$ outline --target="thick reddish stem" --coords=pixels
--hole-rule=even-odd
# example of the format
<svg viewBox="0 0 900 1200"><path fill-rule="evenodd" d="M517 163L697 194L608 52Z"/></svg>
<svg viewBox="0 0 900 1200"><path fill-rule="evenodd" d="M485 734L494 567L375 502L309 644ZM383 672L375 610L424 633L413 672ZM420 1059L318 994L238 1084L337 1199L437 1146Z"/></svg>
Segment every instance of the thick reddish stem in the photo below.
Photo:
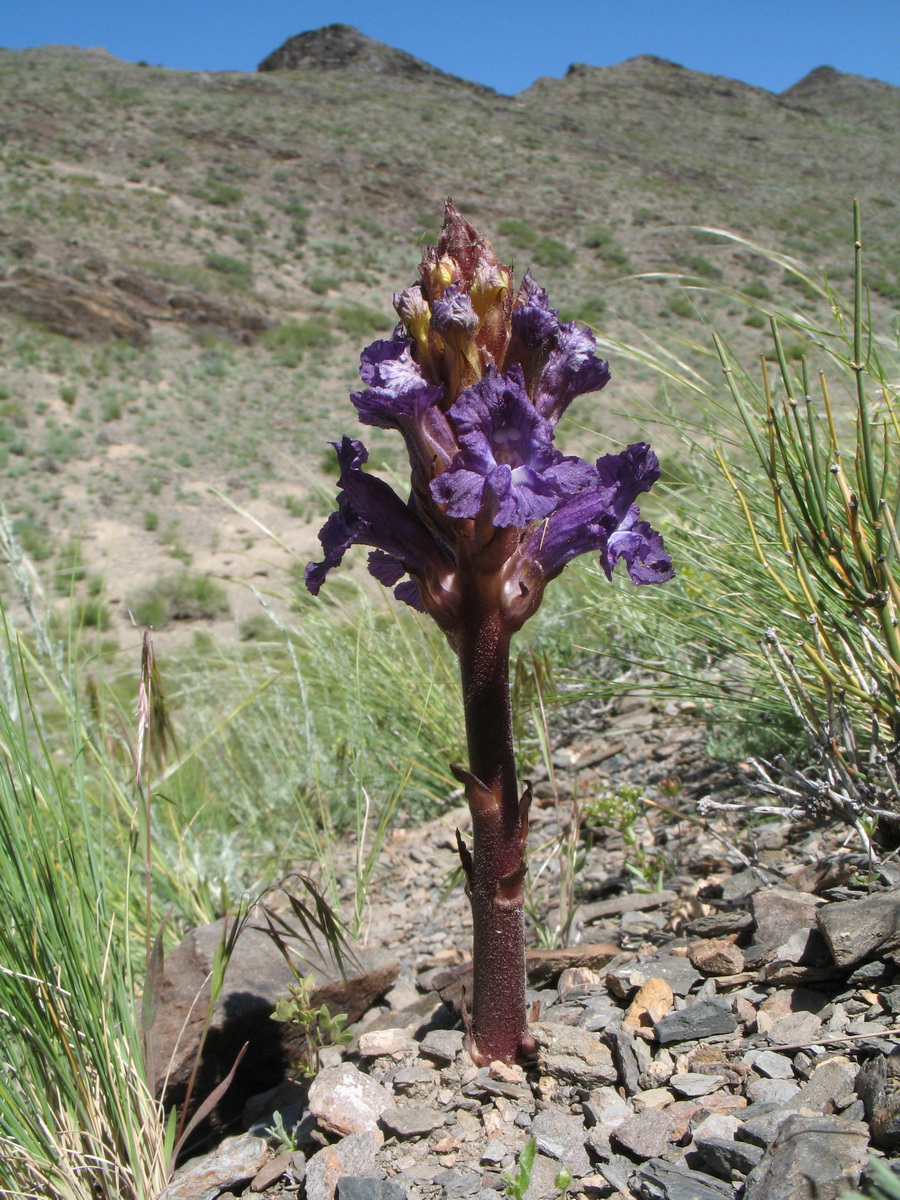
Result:
<svg viewBox="0 0 900 1200"><path fill-rule="evenodd" d="M509 689L509 635L497 605L473 613L458 644L471 774L463 774L473 821L473 848L471 857L463 853L472 908L474 933L471 1050L477 1062L516 1062L529 1055L532 1046L526 1030L523 890L528 797L518 800Z"/></svg>

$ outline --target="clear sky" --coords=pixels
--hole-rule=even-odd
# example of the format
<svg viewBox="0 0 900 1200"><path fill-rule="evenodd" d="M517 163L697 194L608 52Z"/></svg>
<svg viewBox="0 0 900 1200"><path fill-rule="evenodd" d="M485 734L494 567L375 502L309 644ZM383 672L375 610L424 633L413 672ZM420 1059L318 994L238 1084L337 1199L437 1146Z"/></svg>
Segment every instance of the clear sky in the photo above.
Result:
<svg viewBox="0 0 900 1200"><path fill-rule="evenodd" d="M645 0L421 0L417 3L383 0L152 0L0 0L0 45L12 49L51 43L104 47L119 58L176 68L250 71L289 36L336 22L353 25L372 37L413 54L442 69L512 94L542 75L562 76L572 61L607 66L642 53L655 54L694 69L729 77L779 92L819 65L900 84L900 0Z"/></svg>

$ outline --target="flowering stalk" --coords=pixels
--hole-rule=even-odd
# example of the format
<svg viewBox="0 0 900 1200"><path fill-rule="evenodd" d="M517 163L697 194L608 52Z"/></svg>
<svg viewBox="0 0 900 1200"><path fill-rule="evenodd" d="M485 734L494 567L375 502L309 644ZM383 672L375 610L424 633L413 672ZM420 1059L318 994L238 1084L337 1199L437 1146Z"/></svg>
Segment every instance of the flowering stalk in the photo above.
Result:
<svg viewBox="0 0 900 1200"><path fill-rule="evenodd" d="M362 391L350 394L362 423L400 431L411 463L411 496L406 502L383 481L363 470L368 455L363 443L345 436L335 447L340 469L338 507L319 532L325 558L306 569L306 585L314 595L353 543L370 546L369 571L401 600L435 619L459 657L469 757L468 769L452 768L465 788L473 823L472 848L456 835L474 918L474 978L468 1048L477 1062L521 1060L531 1052L525 1013L523 887L530 788L519 795L514 761L509 686L509 649L512 636L539 607L545 587L573 557L594 550L609 578L619 558L638 584L665 582L674 572L659 535L640 519L636 498L657 480L657 456L643 442L592 463L563 455L553 444L553 428L575 396L599 390L609 381L609 366L597 356L593 333L573 323L563 323L529 273L515 292L510 269L500 264L489 242L448 203L439 243L424 254L418 283L393 298L400 321L391 339L374 343L361 353Z"/></svg>

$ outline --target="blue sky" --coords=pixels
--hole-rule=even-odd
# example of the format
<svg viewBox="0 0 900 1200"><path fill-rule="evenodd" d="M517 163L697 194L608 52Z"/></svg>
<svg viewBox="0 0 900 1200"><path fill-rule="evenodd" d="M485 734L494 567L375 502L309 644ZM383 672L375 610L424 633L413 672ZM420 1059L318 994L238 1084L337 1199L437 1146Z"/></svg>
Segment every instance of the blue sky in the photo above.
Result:
<svg viewBox="0 0 900 1200"><path fill-rule="evenodd" d="M104 47L118 57L176 68L248 71L292 34L342 21L448 71L513 94L543 75L561 76L573 61L607 66L641 53L655 54L701 71L722 75L781 92L816 66L826 65L900 85L900 0L694 0L564 0L552 8L546 0L462 0L412 4L386 0L172 0L4 0L0 8L0 45L12 49L51 43Z"/></svg>

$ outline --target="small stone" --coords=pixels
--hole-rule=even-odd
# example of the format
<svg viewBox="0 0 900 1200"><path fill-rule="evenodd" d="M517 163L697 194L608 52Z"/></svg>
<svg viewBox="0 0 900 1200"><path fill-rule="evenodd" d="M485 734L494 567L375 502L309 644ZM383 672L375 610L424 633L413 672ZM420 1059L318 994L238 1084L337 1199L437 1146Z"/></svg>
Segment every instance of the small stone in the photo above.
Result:
<svg viewBox="0 0 900 1200"><path fill-rule="evenodd" d="M460 1200L464 1197L472 1196L479 1191L482 1185L482 1177L474 1172L463 1172L451 1169L447 1169L437 1172L433 1177L432 1182L441 1186L445 1200Z"/></svg>
<svg viewBox="0 0 900 1200"><path fill-rule="evenodd" d="M696 1143L698 1152L705 1168L717 1177L730 1181L734 1170L745 1176L758 1164L764 1153L762 1148L746 1142L737 1142L732 1139L708 1138Z"/></svg>
<svg viewBox="0 0 900 1200"><path fill-rule="evenodd" d="M766 1102L783 1103L790 1100L800 1092L800 1087L792 1080L783 1079L761 1078L748 1083L745 1090L748 1098L751 1102Z"/></svg>
<svg viewBox="0 0 900 1200"><path fill-rule="evenodd" d="M785 887L772 887L757 892L752 898L751 909L756 922L754 941L758 944L782 945L799 930L812 928L816 923L816 912L821 904L820 899L812 894Z"/></svg>
<svg viewBox="0 0 900 1200"><path fill-rule="evenodd" d="M631 1105L612 1087L601 1087L591 1092L590 1096L582 1105L587 1125L593 1124L606 1129L615 1128L632 1115L634 1111Z"/></svg>
<svg viewBox="0 0 900 1200"><path fill-rule="evenodd" d="M624 1018L623 1025L633 1028L650 1027L668 1013L674 1001L674 994L669 984L662 978L655 977L647 980L638 990Z"/></svg>
<svg viewBox="0 0 900 1200"><path fill-rule="evenodd" d="M674 1073L669 1080L669 1086L680 1095L687 1097L695 1097L706 1096L722 1087L726 1081L725 1076L693 1072Z"/></svg>
<svg viewBox="0 0 900 1200"><path fill-rule="evenodd" d="M688 956L693 966L703 974L709 976L725 976L737 974L744 970L744 956L741 950L731 941L725 938L718 938L696 942L690 946Z"/></svg>
<svg viewBox="0 0 900 1200"><path fill-rule="evenodd" d="M711 915L694 919L684 926L684 932L694 937L709 938L716 938L725 936L732 933L742 932L753 925L753 919L750 913L740 910L717 912Z"/></svg>
<svg viewBox="0 0 900 1200"><path fill-rule="evenodd" d="M582 1122L574 1116L570 1116L556 1108L548 1108L536 1114L532 1122L531 1131L537 1142L538 1150L560 1161L576 1177L588 1175L591 1169L585 1146L585 1132Z"/></svg>
<svg viewBox="0 0 900 1200"><path fill-rule="evenodd" d="M772 1144L748 1177L744 1200L806 1200L814 1196L818 1200L832 1200L856 1185L867 1159L868 1131L865 1125L832 1116L810 1117L796 1114L789 1117L780 1127Z"/></svg>
<svg viewBox="0 0 900 1200"><path fill-rule="evenodd" d="M160 1195L160 1200L213 1200L225 1190L255 1177L270 1155L266 1140L247 1134L237 1136L226 1138L210 1153L191 1160L176 1172L171 1182Z"/></svg>
<svg viewBox="0 0 900 1200"><path fill-rule="evenodd" d="M707 1138L724 1138L733 1139L742 1122L735 1117L726 1113L715 1112L703 1116L693 1128L693 1136L696 1144Z"/></svg>
<svg viewBox="0 0 900 1200"><path fill-rule="evenodd" d="M628 964L609 973L606 977L607 986L613 994L625 999L634 988L639 988L651 978L661 978L669 985L675 995L686 996L692 988L702 977L685 957L669 954L659 954L640 963Z"/></svg>
<svg viewBox="0 0 900 1200"><path fill-rule="evenodd" d="M745 1055L743 1061L752 1066L755 1071L769 1078L786 1080L795 1078L791 1059L784 1055L771 1051L764 1051L752 1051Z"/></svg>
<svg viewBox="0 0 900 1200"><path fill-rule="evenodd" d="M394 1106L393 1098L381 1085L348 1062L321 1071L310 1086L308 1102L309 1109L324 1128L343 1135L376 1130L380 1114Z"/></svg>
<svg viewBox="0 0 900 1200"><path fill-rule="evenodd" d="M737 1028L737 1023L730 1010L709 1002L699 1002L664 1017L656 1023L655 1030L659 1043L664 1046L671 1044L734 1032Z"/></svg>
<svg viewBox="0 0 900 1200"><path fill-rule="evenodd" d="M648 1108L623 1123L611 1133L611 1138L634 1157L643 1160L662 1156L669 1148L673 1132L673 1124L664 1111L657 1108Z"/></svg>
<svg viewBox="0 0 900 1200"><path fill-rule="evenodd" d="M804 1012L796 1012L777 1018L766 1032L768 1040L775 1045L796 1045L800 1046L812 1044L820 1033L822 1022L814 1013Z"/></svg>
<svg viewBox="0 0 900 1200"><path fill-rule="evenodd" d="M817 921L837 965L845 968L877 954L883 956L900 946L900 888L884 892L876 892L862 899L824 905L817 913Z"/></svg>
<svg viewBox="0 0 900 1200"><path fill-rule="evenodd" d="M675 1101L675 1093L666 1087L658 1087L640 1090L632 1096L632 1102L635 1112L641 1112L648 1108L665 1108Z"/></svg>
<svg viewBox="0 0 900 1200"><path fill-rule="evenodd" d="M399 1183L393 1180L383 1180L368 1176L345 1175L339 1179L337 1185L337 1200L406 1200L406 1189Z"/></svg>
<svg viewBox="0 0 900 1200"><path fill-rule="evenodd" d="M557 985L558 998L560 1003L564 1003L583 998L587 996L598 989L602 981L602 976L599 972L583 967L566 968L560 975Z"/></svg>
<svg viewBox="0 0 900 1200"><path fill-rule="evenodd" d="M368 1172L374 1168L376 1155L383 1144L383 1135L379 1129L352 1133L333 1145L325 1146L311 1157L307 1165L305 1181L306 1200L333 1200L338 1182L342 1177Z"/></svg>
<svg viewBox="0 0 900 1200"><path fill-rule="evenodd" d="M618 1078L610 1050L597 1036L577 1028L561 1025L544 1023L531 1026L531 1031L538 1046L538 1064L541 1072L555 1079L561 1079L589 1089L616 1083Z"/></svg>
<svg viewBox="0 0 900 1200"><path fill-rule="evenodd" d="M503 1160L510 1152L508 1145L499 1138L491 1138L485 1146L482 1152L480 1160L481 1164L501 1164Z"/></svg>
<svg viewBox="0 0 900 1200"><path fill-rule="evenodd" d="M640 1167L634 1187L636 1193L647 1200L733 1200L734 1190L730 1184L726 1184L706 1173L692 1170L682 1163L672 1163L659 1158Z"/></svg>
<svg viewBox="0 0 900 1200"><path fill-rule="evenodd" d="M371 1057L390 1056L396 1058L400 1058L406 1053L417 1049L416 1043L400 1029L394 1028L389 1028L362 1033L359 1037L358 1046L360 1056L366 1058Z"/></svg>
<svg viewBox="0 0 900 1200"><path fill-rule="evenodd" d="M438 1061L453 1062L462 1049L465 1035L461 1030L430 1030L419 1045L419 1053Z"/></svg>
<svg viewBox="0 0 900 1200"><path fill-rule="evenodd" d="M399 1107L385 1110L380 1117L380 1124L388 1133L402 1139L422 1137L445 1124L445 1114L433 1108Z"/></svg>

